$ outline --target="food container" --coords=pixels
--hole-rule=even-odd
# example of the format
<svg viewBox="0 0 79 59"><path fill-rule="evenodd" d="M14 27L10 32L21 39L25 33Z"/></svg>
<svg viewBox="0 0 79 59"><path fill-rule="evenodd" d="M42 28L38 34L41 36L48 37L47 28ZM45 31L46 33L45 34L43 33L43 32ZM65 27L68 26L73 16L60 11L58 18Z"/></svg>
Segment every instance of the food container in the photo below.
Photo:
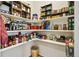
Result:
<svg viewBox="0 0 79 59"><path fill-rule="evenodd" d="M16 43L16 39L13 35L13 45L17 44Z"/></svg>
<svg viewBox="0 0 79 59"><path fill-rule="evenodd" d="M57 10L53 10L53 14L57 14Z"/></svg>
<svg viewBox="0 0 79 59"><path fill-rule="evenodd" d="M31 29L37 29L38 27L34 25L33 26L32 24Z"/></svg>
<svg viewBox="0 0 79 59"><path fill-rule="evenodd" d="M22 42L26 41L26 36L24 34L22 37Z"/></svg>
<svg viewBox="0 0 79 59"><path fill-rule="evenodd" d="M67 25L65 24L63 24L63 30L67 30Z"/></svg>
<svg viewBox="0 0 79 59"><path fill-rule="evenodd" d="M58 30L59 27L56 23L54 26L54 30Z"/></svg>
<svg viewBox="0 0 79 59"><path fill-rule="evenodd" d="M31 49L31 53L32 57L38 57L39 55L39 47L37 46L32 46Z"/></svg>
<svg viewBox="0 0 79 59"><path fill-rule="evenodd" d="M42 35L42 39L47 39L47 36L46 35Z"/></svg>
<svg viewBox="0 0 79 59"><path fill-rule="evenodd" d="M62 30L62 24L59 24L59 30Z"/></svg>
<svg viewBox="0 0 79 59"><path fill-rule="evenodd" d="M41 25L41 29L44 29L45 27L45 25Z"/></svg>

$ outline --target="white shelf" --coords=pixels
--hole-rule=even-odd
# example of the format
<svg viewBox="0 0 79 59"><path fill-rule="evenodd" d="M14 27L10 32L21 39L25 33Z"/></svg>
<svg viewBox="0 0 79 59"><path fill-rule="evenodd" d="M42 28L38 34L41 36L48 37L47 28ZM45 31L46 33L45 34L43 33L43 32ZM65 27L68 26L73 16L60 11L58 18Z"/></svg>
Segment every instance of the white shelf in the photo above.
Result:
<svg viewBox="0 0 79 59"><path fill-rule="evenodd" d="M70 16L66 16L69 17L74 17L74 15L68 15Z"/></svg>
<svg viewBox="0 0 79 59"><path fill-rule="evenodd" d="M31 43L29 42L36 41L34 42L38 41L43 42L54 44L56 44L61 46L65 46L65 43L58 42L54 41L41 39L35 38L34 39L20 43L19 43L15 45L13 45L9 47L2 49L0 49L0 52L6 51L10 49L18 47L24 44Z"/></svg>
<svg viewBox="0 0 79 59"><path fill-rule="evenodd" d="M14 30L12 31L7 31L8 33L12 33L16 32L14 33L22 32L26 32L29 31L27 32L34 31L49 31L60 32L74 32L74 30Z"/></svg>
<svg viewBox="0 0 79 59"><path fill-rule="evenodd" d="M33 38L35 39L31 39L34 40L43 42L50 43L60 45L65 46L65 43L55 41L47 39L43 39Z"/></svg>
<svg viewBox="0 0 79 59"><path fill-rule="evenodd" d="M61 19L59 20L71 17L74 17L74 15L70 15L68 16L64 16L56 18L50 19L51 20L58 20Z"/></svg>
<svg viewBox="0 0 79 59"><path fill-rule="evenodd" d="M1 49L0 48L0 52L5 51L10 49L15 48L24 44L30 43L31 42L35 40L30 40L28 41L24 41L26 42L19 43L15 45L12 45L12 46Z"/></svg>
<svg viewBox="0 0 79 59"><path fill-rule="evenodd" d="M1 14L7 17L13 17L14 19L18 19L21 20L19 19L25 20L28 18L24 18L17 16L16 16L9 14L0 12L0 14Z"/></svg>
<svg viewBox="0 0 79 59"><path fill-rule="evenodd" d="M17 19L19 21L23 21L23 20L29 23L39 23L38 20L34 20L21 17L9 14L0 12L0 14L5 16L8 17L13 18L15 21Z"/></svg>
<svg viewBox="0 0 79 59"><path fill-rule="evenodd" d="M40 41L48 43L55 44L63 46L65 46L65 43L58 42L50 40L38 40Z"/></svg>
<svg viewBox="0 0 79 59"><path fill-rule="evenodd" d="M25 20L27 22L39 23L38 20L33 20L25 18L19 17L20 16L16 16L9 14L0 12L0 14L1 14L7 17L11 17L15 19L21 20ZM74 15L70 15L68 16L64 16L56 18L50 19L51 20L56 20L66 18L70 17L74 17ZM42 22L41 20L40 22Z"/></svg>
<svg viewBox="0 0 79 59"><path fill-rule="evenodd" d="M18 32L21 32L22 34L29 33L36 31L41 32L41 31L46 32L54 32L65 33L69 33L67 32L72 33L74 33L74 30L15 30L13 31L7 31L8 35L9 36L14 35L18 35Z"/></svg>

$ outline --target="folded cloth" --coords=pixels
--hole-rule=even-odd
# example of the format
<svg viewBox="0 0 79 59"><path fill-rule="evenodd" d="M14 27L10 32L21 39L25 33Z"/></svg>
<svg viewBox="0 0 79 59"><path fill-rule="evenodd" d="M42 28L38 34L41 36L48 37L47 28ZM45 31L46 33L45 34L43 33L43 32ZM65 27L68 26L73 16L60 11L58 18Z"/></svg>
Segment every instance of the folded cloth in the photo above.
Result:
<svg viewBox="0 0 79 59"><path fill-rule="evenodd" d="M7 45L8 41L8 36L7 31L5 27L5 22L4 24L5 17L2 15L0 15L0 37L1 45L5 45L3 46Z"/></svg>

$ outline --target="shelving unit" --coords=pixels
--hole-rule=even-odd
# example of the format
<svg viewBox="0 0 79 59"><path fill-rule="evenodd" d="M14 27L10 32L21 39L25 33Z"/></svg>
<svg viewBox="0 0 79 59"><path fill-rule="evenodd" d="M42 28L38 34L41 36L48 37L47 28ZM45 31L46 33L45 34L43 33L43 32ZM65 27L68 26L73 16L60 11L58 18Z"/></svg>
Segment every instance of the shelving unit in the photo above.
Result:
<svg viewBox="0 0 79 59"><path fill-rule="evenodd" d="M51 15L52 11L52 4L49 4L41 7L41 17L47 17L45 16Z"/></svg>
<svg viewBox="0 0 79 59"><path fill-rule="evenodd" d="M19 15L21 17L30 19L31 17L30 18L31 12L31 8L24 4L18 1L15 2L14 0L12 3L12 14ZM15 14L16 13L18 14Z"/></svg>
<svg viewBox="0 0 79 59"><path fill-rule="evenodd" d="M20 4L20 8L12 6L12 13L13 15L5 13L1 13L0 11L0 15L1 14L7 17L9 17L15 20L22 21L20 20L24 21L23 20L29 23L38 23L38 24L42 22L42 19L40 22L37 20L31 20L30 17L28 16L28 14L31 15L30 11L31 13L31 11L30 7L28 7L20 2L19 2L15 1L17 2L12 2L10 3L17 5L14 3L19 3ZM56 30L52 29L54 30L50 29L46 30L47 29L42 30L44 29L37 29L33 30L31 29L29 30L15 30L7 31L8 35L17 35L19 31L20 32L24 33L31 32L35 32L33 31L38 32L52 32L50 33L55 32L60 33L58 32L65 33L73 33L74 36L74 30L67 30L69 29L65 30L61 30L57 29L59 30ZM41 39L43 40L37 39L33 38L35 39L33 39L29 41L24 41L26 42L19 43L15 45L13 45L9 47L2 49L1 48L1 52L15 47L28 43L32 41L39 41L53 44L65 46L65 43L58 42L50 40L45 40ZM42 17L45 17L58 15L65 13L68 13L68 11L60 13L54 14L48 14L46 13L50 11L51 13L52 11L52 5L50 4L42 7L40 7L45 9L45 10L40 11L46 14ZM67 15L59 17L58 17L50 19L49 18L50 24L53 20L54 23L54 19L56 21L60 20L63 21L61 20L65 21L63 20L64 18L66 22L67 20L66 19L68 19L70 17L74 17L74 15L70 15L66 16ZM19 16L15 16L14 13L15 12L15 13L18 12L20 13ZM19 9L22 7L24 9ZM29 19L27 19L28 17L29 17ZM52 25L49 26L51 27ZM50 7L50 8L49 9L49 7ZM15 10L16 11L14 11L14 10ZM46 20L45 19L45 21L46 21Z"/></svg>
<svg viewBox="0 0 79 59"><path fill-rule="evenodd" d="M64 7L58 10L53 10L52 5L53 4L47 4L49 5L42 6L41 9L41 17L44 18L54 18L55 16L58 17L63 17L61 16L66 15L67 17L68 13L68 7Z"/></svg>
<svg viewBox="0 0 79 59"><path fill-rule="evenodd" d="M2 4L4 4L8 6L9 6L9 14L13 14L12 15L24 18L30 19L31 17L31 8L28 6L19 1L12 1L6 2L8 1L2 1ZM25 10L24 11L24 9L25 9Z"/></svg>
<svg viewBox="0 0 79 59"><path fill-rule="evenodd" d="M7 17L14 18L14 20L18 19L18 20L23 20L29 23L39 23L39 21L38 20L36 21L36 20L29 20L30 19L22 18L22 17L17 17L13 15L7 14L6 13L0 13L1 14L8 17ZM53 20L62 20L62 19L69 18L69 17L74 17L74 15L64 16L63 17L58 17L58 18L51 19L49 21L53 21ZM34 31L66 31L66 30L40 30L38 29L38 30L34 30ZM33 30L18 30L18 31L33 31ZM42 21L40 21L41 23ZM71 31L70 29L69 31ZM17 30L16 30L17 31ZM68 31L68 30L67 30ZM14 32L15 32L15 31Z"/></svg>
<svg viewBox="0 0 79 59"><path fill-rule="evenodd" d="M1 52L14 48L15 48L24 44L30 43L31 42L36 40L30 40L27 42L28 41L20 43L19 43L15 45L13 45L9 47L2 49L0 51Z"/></svg>
<svg viewBox="0 0 79 59"><path fill-rule="evenodd" d="M14 20L18 19L19 20L28 20L30 19L19 17L20 16L16 16L9 14L0 12L0 14L5 16L8 17L15 19Z"/></svg>
<svg viewBox="0 0 79 59"><path fill-rule="evenodd" d="M10 31L6 31L9 33L13 33L24 32L29 32L32 31L30 32L35 31L46 31L59 32L74 32L74 30L50 30L52 29L48 30L41 30L37 29L39 30L18 30ZM16 17L16 16L4 13L0 13L1 14L8 17L14 17L12 18L21 20L22 19L27 21L25 22L34 23L40 23L38 21L30 20L29 20L25 18L20 17ZM74 17L74 15L69 15L71 16L66 16L55 18L49 21L57 20L61 20L65 18L72 17ZM41 22L42 22L42 21L41 20ZM13 35L14 34L12 34L12 35Z"/></svg>
<svg viewBox="0 0 79 59"><path fill-rule="evenodd" d="M28 22L38 22L38 20L33 20L29 19L31 20L24 18L20 17L9 14L0 12L0 14L4 15L4 16L12 18L11 17L15 20L17 19L20 20L26 20ZM50 19L48 20L56 20L66 18L70 17L74 17L74 15L70 15L68 16L64 16L56 18ZM41 19L40 23L42 21Z"/></svg>
<svg viewBox="0 0 79 59"><path fill-rule="evenodd" d="M16 44L18 45L13 45L9 47L2 49L0 51L1 52L14 48L21 45L29 43L33 41L38 41L45 42L53 44L62 45L60 46L65 46L65 43L57 42L49 40L45 40L36 38L32 38L34 39L24 42Z"/></svg>
<svg viewBox="0 0 79 59"><path fill-rule="evenodd" d="M44 55L48 53L43 51L47 51L48 49L46 49L44 50L44 48L46 48L46 46L44 46L44 45L49 45L49 47L52 47L50 46L52 44L52 46L53 48L51 50L48 51L49 53L48 54L51 52L53 53L53 51L57 51L58 53L55 53L55 56L67 56L65 55L65 52L64 52L65 50L64 50L65 44L64 43L54 42L54 41L50 41L50 40L40 40L40 39L35 38L28 42L19 43L20 44L14 45L10 47L7 47L7 48L2 49L0 51L2 54L0 55L3 57L5 56L6 57L6 56L9 56L10 57L11 56L15 57L16 56L17 57L18 56L19 57L20 56L20 57L29 57L31 55L31 53L30 54L31 50L30 49L32 45L32 44L38 44L40 48L42 47L43 49L40 49L40 54L44 56L48 56L48 55ZM41 44L39 44L39 42L44 43L44 45L41 46ZM62 48L62 51L58 50ZM56 49L57 48L57 45L59 49ZM13 53L16 52L17 49L17 53ZM23 52L26 52L26 53L23 53ZM61 55L61 53L64 55ZM53 50L52 52L51 50ZM51 54L51 55L54 56ZM60 52L62 52L60 53ZM46 53L44 54L44 53ZM43 47L44 46L44 47ZM19 50L18 49L19 49ZM54 50L55 49L55 50ZM44 52L44 53L43 52ZM8 53L8 54L7 53ZM7 55L6 55L7 54Z"/></svg>

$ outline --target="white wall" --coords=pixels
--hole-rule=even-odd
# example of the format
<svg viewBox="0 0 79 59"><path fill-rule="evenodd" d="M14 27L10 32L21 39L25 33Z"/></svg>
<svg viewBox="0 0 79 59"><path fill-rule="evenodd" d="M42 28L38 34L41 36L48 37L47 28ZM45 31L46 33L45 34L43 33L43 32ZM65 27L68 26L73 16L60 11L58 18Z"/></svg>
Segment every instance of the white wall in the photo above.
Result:
<svg viewBox="0 0 79 59"><path fill-rule="evenodd" d="M74 52L75 56L75 57L79 57L79 1L76 1L75 4L75 39L74 37L75 41L75 45L74 43L75 48L75 52L74 50L75 54Z"/></svg>
<svg viewBox="0 0 79 59"><path fill-rule="evenodd" d="M37 13L40 17L40 10L41 6L45 6L44 5L52 3L52 7L55 11L55 9L59 9L63 7L68 6L68 2L66 1L25 1L30 4L31 8L31 10L32 14Z"/></svg>

